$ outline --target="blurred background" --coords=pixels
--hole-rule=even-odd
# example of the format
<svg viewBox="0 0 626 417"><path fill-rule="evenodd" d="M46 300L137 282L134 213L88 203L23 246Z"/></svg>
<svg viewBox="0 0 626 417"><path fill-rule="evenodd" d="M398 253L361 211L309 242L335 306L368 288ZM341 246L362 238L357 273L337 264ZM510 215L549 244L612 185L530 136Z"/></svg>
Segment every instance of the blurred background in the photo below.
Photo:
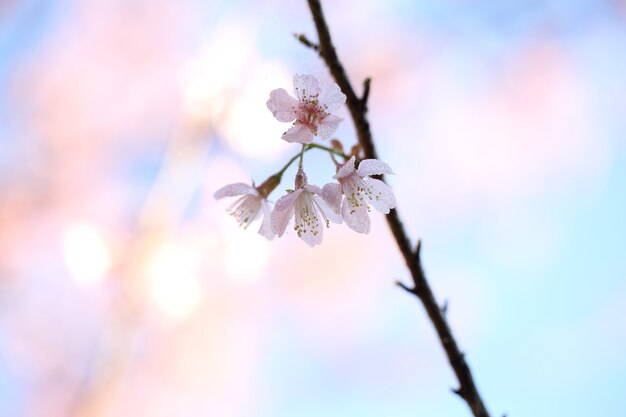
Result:
<svg viewBox="0 0 626 417"><path fill-rule="evenodd" d="M410 280L381 214L373 212L372 233L363 236L335 224L325 231L324 244L311 250L291 231L270 243L257 234L258 222L244 231L226 211L229 201L214 201L213 192L227 183L261 181L278 170L300 148L279 139L289 125L275 121L265 104L273 88L292 90L293 73L312 74L329 83L330 76L316 55L291 37L295 31L317 39L305 0L244 1L190 0L4 0L0 2L0 417L184 416L248 417L367 416L470 416L465 404L449 391L457 385L421 304L393 284ZM626 408L626 2L617 0L481 1L324 1L337 49L358 91L365 76L373 77L369 116L380 156L397 174L389 179L411 238L423 240L423 263L438 300L448 303L448 317L493 416L623 416ZM304 161L311 183L330 182L335 169L327 156L311 151ZM336 135L348 149L356 140L346 110L341 110L345 121ZM293 169L270 199L275 200L292 185Z"/></svg>

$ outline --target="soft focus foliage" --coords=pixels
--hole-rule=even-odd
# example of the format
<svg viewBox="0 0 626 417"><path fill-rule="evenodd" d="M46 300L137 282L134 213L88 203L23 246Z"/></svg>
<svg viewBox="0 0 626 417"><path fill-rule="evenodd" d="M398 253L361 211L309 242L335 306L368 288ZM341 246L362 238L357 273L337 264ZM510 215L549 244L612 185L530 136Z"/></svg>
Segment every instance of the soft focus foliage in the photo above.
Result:
<svg viewBox="0 0 626 417"><path fill-rule="evenodd" d="M324 243L310 250L291 230L271 242L238 226L212 194L226 184L268 178L296 146L278 139L286 128L265 107L271 90L291 85L291 74L314 74L321 86L334 84L319 59L291 37L294 31L315 35L305 1L12 0L0 5L0 417L133 416L366 416L468 415L464 404L448 392L454 380L420 306L392 284L407 275L379 212L370 212L371 234L362 235L340 226L325 230ZM424 266L440 301L448 300L448 316L493 415L622 417L626 404L625 244L626 226L626 77L626 7L623 1L365 1L359 3L324 1L336 46L356 87L369 75L373 77L369 111L380 157L398 174L390 177L399 210L413 238L422 237ZM327 156L310 153L306 168L311 184L324 184L335 167ZM332 114L344 120L333 134L349 146L355 135L344 107ZM275 190L279 197L291 183Z"/></svg>

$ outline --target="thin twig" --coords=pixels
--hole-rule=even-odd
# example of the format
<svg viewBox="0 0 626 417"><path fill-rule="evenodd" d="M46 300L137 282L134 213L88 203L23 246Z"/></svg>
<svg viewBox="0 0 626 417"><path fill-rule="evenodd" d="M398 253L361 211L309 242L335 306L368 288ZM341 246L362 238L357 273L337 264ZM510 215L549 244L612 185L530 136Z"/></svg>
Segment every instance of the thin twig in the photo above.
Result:
<svg viewBox="0 0 626 417"><path fill-rule="evenodd" d="M397 285L406 291L415 295L415 290L407 286L403 283L401 281L397 281L396 284Z"/></svg>
<svg viewBox="0 0 626 417"><path fill-rule="evenodd" d="M308 39L304 34L300 34L294 33L294 37L300 42L307 47L319 52L319 46Z"/></svg>
<svg viewBox="0 0 626 417"><path fill-rule="evenodd" d="M398 285L418 297L421 301L437 333L448 358L448 360L456 375L460 386L454 391L467 403L475 417L490 417L477 389L473 377L463 354L460 350L442 311L437 302L424 274L420 257L420 242L414 251L397 211L393 208L387 216L388 225L396 241L413 279L413 290L398 282ZM364 104L369 95L369 82L364 87L364 95L360 98L356 95L343 66L336 53L319 0L307 0L315 24L319 39L319 54L325 62L338 85L347 97L346 102L355 126L359 142L366 158L378 159L371 133L369 122L366 116L366 108Z"/></svg>

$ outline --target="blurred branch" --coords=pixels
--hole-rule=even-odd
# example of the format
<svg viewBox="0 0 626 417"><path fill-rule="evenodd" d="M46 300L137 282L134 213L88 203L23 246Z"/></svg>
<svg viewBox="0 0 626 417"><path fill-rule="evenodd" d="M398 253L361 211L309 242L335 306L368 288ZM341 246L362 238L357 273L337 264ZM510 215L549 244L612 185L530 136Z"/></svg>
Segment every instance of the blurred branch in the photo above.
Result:
<svg viewBox="0 0 626 417"><path fill-rule="evenodd" d="M178 229L179 223L192 199L205 164L206 140L212 128L211 124L185 117L169 138L162 162L138 216L131 239L115 261L114 275L118 278L107 322L98 342L93 368L80 386L69 412L70 417L104 417L112 415L129 368L132 364L132 356L143 321L148 299L143 267L150 253Z"/></svg>
<svg viewBox="0 0 626 417"><path fill-rule="evenodd" d="M413 279L413 289L399 283L400 286L420 299L436 331L460 385L458 389L452 390L457 394L467 403L475 417L490 417L479 393L464 355L460 350L445 317L445 314L437 303L423 271L420 256L421 243L413 250L410 241L396 209L392 209L387 216L387 221ZM359 143L363 150L366 158L378 159L367 116L367 101L369 94L369 79L365 80L363 96L359 98L353 88L336 52L319 0L307 0L319 38L319 45L315 44L302 35L298 36L299 41L316 50L325 62L338 85L347 97L347 105L356 128Z"/></svg>
<svg viewBox="0 0 626 417"><path fill-rule="evenodd" d="M369 77L364 80L363 85L363 94L361 100L361 105L363 109L364 112L367 112L367 104L369 97L370 90L371 84L371 78Z"/></svg>

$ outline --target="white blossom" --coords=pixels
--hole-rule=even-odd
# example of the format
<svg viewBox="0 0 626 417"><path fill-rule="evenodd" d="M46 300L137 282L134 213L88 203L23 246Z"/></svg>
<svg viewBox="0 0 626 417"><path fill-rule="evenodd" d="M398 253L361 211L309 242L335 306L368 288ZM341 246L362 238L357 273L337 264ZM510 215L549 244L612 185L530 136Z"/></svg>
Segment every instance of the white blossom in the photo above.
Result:
<svg viewBox="0 0 626 417"><path fill-rule="evenodd" d="M370 227L369 211L371 205L380 212L386 214L397 205L395 197L390 187L381 180L370 178L371 175L394 174L389 166L383 162L375 159L368 159L361 161L357 169L355 169L355 157L353 156L339 168L334 178L338 180L343 196L341 207L341 214L343 219L350 228L360 233L369 233Z"/></svg>
<svg viewBox="0 0 626 417"><path fill-rule="evenodd" d="M305 144L313 142L313 137L317 136L322 139L328 139L336 130L339 124L343 119L330 113L339 108L346 100L346 96L341 91L337 84L328 85L321 89L318 81L315 77L308 75L295 75L293 82L297 99L289 95L285 89L279 89L273 90L267 103L267 107L273 114L276 119L282 122L294 122L292 127L282 135L282 139L291 142L296 142Z"/></svg>
<svg viewBox="0 0 626 417"><path fill-rule="evenodd" d="M294 229L303 241L312 247L322 242L324 224L327 228L331 221L335 223L341 223L341 216L332 208L333 202L340 198L340 189L333 184L328 184L322 189L316 186L308 184L306 174L300 169L296 176L296 189L281 197L276 203L271 215L272 228L279 237L283 235L292 217L295 217Z"/></svg>

